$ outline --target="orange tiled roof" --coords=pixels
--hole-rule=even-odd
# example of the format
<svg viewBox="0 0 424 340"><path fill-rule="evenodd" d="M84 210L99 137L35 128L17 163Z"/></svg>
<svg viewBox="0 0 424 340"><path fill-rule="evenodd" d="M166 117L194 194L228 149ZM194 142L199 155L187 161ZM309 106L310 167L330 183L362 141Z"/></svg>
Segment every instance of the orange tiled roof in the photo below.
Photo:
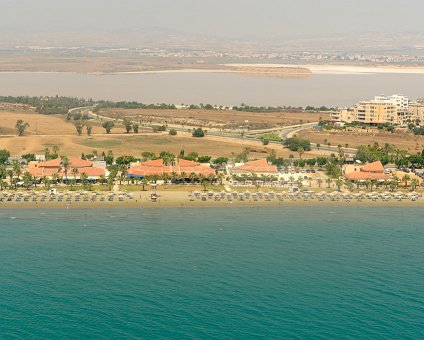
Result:
<svg viewBox="0 0 424 340"><path fill-rule="evenodd" d="M359 172L354 172L348 173L344 175L346 179L353 180L387 180L391 178L390 176L383 173L370 172L358 171Z"/></svg>
<svg viewBox="0 0 424 340"><path fill-rule="evenodd" d="M38 163L35 167L28 168L28 172L32 175L38 177L50 177L54 174L57 174L65 178L65 172L61 165L61 157L56 159L45 162ZM103 168L93 167L93 163L79 158L70 158L70 165L68 169L68 177L72 176L71 175L71 168L78 168L78 176L83 173L85 173L90 177L97 177L105 174L105 170Z"/></svg>
<svg viewBox="0 0 424 340"><path fill-rule="evenodd" d="M367 172L382 173L384 172L384 168L381 162L379 161L375 161L377 162L370 163L363 166L359 169L363 172Z"/></svg>
<svg viewBox="0 0 424 340"><path fill-rule="evenodd" d="M202 174L206 176L210 174L216 174L215 170L211 168L207 165L196 162L181 159L174 165L164 165L163 159L156 160L143 162L132 167L128 170L128 174L131 175L144 176L159 175L176 173L179 175L184 172L187 176L191 173Z"/></svg>
<svg viewBox="0 0 424 340"><path fill-rule="evenodd" d="M31 167L33 168L28 168L27 170L32 176L39 177L49 177L53 175L54 174L58 174L59 172L59 168L40 167Z"/></svg>
<svg viewBox="0 0 424 340"><path fill-rule="evenodd" d="M164 164L162 159L158 159L156 160L151 160L140 163L139 165L142 165L152 167L162 167Z"/></svg>
<svg viewBox="0 0 424 340"><path fill-rule="evenodd" d="M246 172L267 173L278 173L276 166L268 164L267 160L263 159L264 160L258 160L244 163L244 164L239 166L233 169L237 172Z"/></svg>
<svg viewBox="0 0 424 340"><path fill-rule="evenodd" d="M89 177L98 177L102 175L105 175L105 171L103 168L93 167L86 167L82 168L79 168L78 171L77 177L84 173ZM71 175L68 171L68 177L73 175ZM64 176L64 173L63 174Z"/></svg>
<svg viewBox="0 0 424 340"><path fill-rule="evenodd" d="M179 159L178 161L178 165L181 167L188 167L197 166L201 164L201 163L196 162L188 160L183 159Z"/></svg>
<svg viewBox="0 0 424 340"><path fill-rule="evenodd" d="M94 164L90 161L85 160L75 157L70 159L70 168L77 168L92 167L93 165Z"/></svg>
<svg viewBox="0 0 424 340"><path fill-rule="evenodd" d="M60 167L61 163L61 158L58 158L44 162L38 163L37 167Z"/></svg>

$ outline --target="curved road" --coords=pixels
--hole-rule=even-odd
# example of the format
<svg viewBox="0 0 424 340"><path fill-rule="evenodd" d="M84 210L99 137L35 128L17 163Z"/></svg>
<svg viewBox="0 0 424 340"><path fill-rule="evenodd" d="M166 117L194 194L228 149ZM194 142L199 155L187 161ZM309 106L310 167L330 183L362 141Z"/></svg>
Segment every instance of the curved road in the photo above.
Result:
<svg viewBox="0 0 424 340"><path fill-rule="evenodd" d="M296 133L306 129L309 129L318 124L318 122L313 122L311 123L299 124L285 127L250 131L244 136L238 133L230 133L211 130L208 130L208 135L216 136L224 138L243 140L245 139L253 141L262 142L261 138L256 137L261 134L272 132L278 133L282 140L292 137ZM69 113L79 110L82 114L86 114L96 119L115 120L114 118L106 117L90 112L94 107L82 107L80 108L76 108L69 110ZM337 153L340 149L336 146L322 145L318 148L316 143L311 143L311 150L317 150ZM173 124L169 124L168 127L171 127L181 132L187 132L187 128ZM354 148L348 148L342 147L343 152L351 154L355 154L357 150ZM269 142L273 144L281 144L281 142L271 141ZM151 127L156 124L152 124Z"/></svg>

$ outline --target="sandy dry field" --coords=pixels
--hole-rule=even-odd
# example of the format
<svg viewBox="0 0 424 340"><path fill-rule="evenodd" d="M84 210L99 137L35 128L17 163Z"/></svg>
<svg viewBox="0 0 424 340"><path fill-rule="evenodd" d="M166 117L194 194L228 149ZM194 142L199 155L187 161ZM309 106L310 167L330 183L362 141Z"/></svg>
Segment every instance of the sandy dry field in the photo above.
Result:
<svg viewBox="0 0 424 340"><path fill-rule="evenodd" d="M307 139L315 143L325 144L325 140L332 145L340 145L345 146L347 143L351 148L363 144L368 145L377 142L382 146L387 143L389 144L393 144L399 148L408 150L410 152L414 153L419 151L421 152L424 148L424 136L416 136L411 133L400 133L378 132L377 130L373 130L368 133L340 132L332 131L327 131L319 132L311 130L305 130L297 134L300 136Z"/></svg>
<svg viewBox="0 0 424 340"><path fill-rule="evenodd" d="M213 157L222 156L231 157L242 152L245 147L252 150L250 154L251 158L265 158L271 149L277 150L277 155L281 157L288 157L290 152L278 145L269 145L265 147L259 142L231 139L223 139L218 137L208 136L201 138L194 138L188 133L179 132L177 136L170 136L167 132L161 133L124 134L124 127L115 127L110 135L105 134L103 129L96 123L89 123L94 125L92 136L83 135L78 136L72 123L65 120L63 116L57 115L44 116L30 111L11 112L7 111L0 111L0 149L6 149L16 156L28 153L41 154L46 147L58 145L61 153L70 156L77 156L83 153L91 153L94 149L99 152L111 150L117 155L129 154L139 156L146 151L158 153L162 151L168 151L178 154L182 148L186 153L194 151L202 155L209 155ZM31 124L23 137L18 137L14 126L19 118ZM313 157L317 154L311 153L304 154L304 157Z"/></svg>
<svg viewBox="0 0 424 340"><path fill-rule="evenodd" d="M126 110L124 109L104 109L98 113L103 116L116 117L122 118L126 116L137 117L141 119L152 118L157 122L170 123L174 120L180 121L184 120L191 125L197 122L203 122L206 126L210 122L217 124L245 124L245 120L252 124L275 126L289 125L318 121L320 117L325 120L329 118L328 114L324 113L300 113L280 112L262 113L246 112L223 110L160 110L140 109Z"/></svg>

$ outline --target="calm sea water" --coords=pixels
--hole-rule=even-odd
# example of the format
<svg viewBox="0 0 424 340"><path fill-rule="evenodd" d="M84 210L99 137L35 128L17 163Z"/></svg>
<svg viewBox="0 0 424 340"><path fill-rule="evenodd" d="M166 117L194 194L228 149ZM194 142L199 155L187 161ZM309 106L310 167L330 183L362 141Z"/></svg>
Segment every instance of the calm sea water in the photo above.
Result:
<svg viewBox="0 0 424 340"><path fill-rule="evenodd" d="M303 78L292 78L264 77L219 73L178 73L95 75L68 73L0 73L0 95L62 95L111 100L135 100L147 103L161 103L188 104L209 103L219 105L239 105L243 103L251 105L276 106L280 105L305 106L310 105L351 106L360 100L370 99L379 94L403 93L413 99L424 97L424 74L376 74L332 75L319 74Z"/></svg>
<svg viewBox="0 0 424 340"><path fill-rule="evenodd" d="M419 208L319 208L283 208L249 209L83 210L0 210L0 338L197 338L231 339L238 338L382 338L399 339L424 338L424 210Z"/></svg>

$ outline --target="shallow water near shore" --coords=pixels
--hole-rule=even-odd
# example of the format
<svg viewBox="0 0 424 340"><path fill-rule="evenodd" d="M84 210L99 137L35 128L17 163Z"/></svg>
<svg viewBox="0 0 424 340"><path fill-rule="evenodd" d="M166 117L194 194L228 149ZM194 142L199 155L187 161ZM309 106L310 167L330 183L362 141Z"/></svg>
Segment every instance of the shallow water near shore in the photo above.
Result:
<svg viewBox="0 0 424 340"><path fill-rule="evenodd" d="M403 207L298 207L273 208L121 209L29 209L0 209L0 257L2 271L0 277L0 337L67 338L245 338L267 337L334 338L360 337L375 338L422 338L424 314L424 209Z"/></svg>

